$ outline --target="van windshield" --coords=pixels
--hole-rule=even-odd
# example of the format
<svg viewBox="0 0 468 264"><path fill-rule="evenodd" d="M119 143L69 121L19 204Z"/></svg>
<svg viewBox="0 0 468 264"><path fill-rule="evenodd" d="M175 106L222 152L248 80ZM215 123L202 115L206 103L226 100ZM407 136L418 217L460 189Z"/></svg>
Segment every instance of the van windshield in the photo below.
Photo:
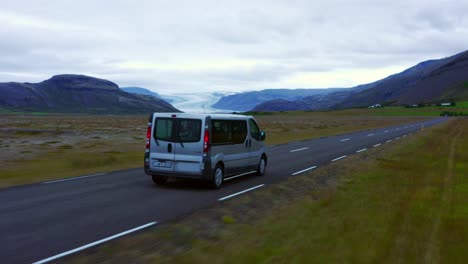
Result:
<svg viewBox="0 0 468 264"><path fill-rule="evenodd" d="M153 135L157 141L158 140L173 142L179 142L183 143L190 142L199 142L201 139L201 120L197 119L191 119L169 118L157 118Z"/></svg>

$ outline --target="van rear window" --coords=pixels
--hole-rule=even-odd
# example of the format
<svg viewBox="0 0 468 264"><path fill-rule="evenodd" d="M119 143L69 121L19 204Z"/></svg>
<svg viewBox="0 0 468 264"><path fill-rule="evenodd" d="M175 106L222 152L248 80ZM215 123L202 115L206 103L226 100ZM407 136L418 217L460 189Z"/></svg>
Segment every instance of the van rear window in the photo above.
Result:
<svg viewBox="0 0 468 264"><path fill-rule="evenodd" d="M201 120L197 119L163 118L157 118L155 126L154 136L156 140L187 143L192 142L199 142L201 139Z"/></svg>

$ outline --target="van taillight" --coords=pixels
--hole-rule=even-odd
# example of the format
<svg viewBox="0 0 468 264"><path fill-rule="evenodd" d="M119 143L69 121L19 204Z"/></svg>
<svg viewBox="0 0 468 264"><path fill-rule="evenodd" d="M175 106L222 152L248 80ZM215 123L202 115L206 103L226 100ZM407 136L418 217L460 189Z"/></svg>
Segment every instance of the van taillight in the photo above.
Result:
<svg viewBox="0 0 468 264"><path fill-rule="evenodd" d="M204 135L203 153L207 153L209 150L209 131L207 130L205 130Z"/></svg>
<svg viewBox="0 0 468 264"><path fill-rule="evenodd" d="M150 148L151 136L151 123L148 123L146 138L146 149L149 149Z"/></svg>

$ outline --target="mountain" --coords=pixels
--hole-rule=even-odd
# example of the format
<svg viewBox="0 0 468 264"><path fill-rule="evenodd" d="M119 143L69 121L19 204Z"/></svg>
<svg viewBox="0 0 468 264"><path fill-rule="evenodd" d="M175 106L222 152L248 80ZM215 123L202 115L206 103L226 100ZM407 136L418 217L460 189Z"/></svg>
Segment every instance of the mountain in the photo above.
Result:
<svg viewBox="0 0 468 264"><path fill-rule="evenodd" d="M148 89L140 87L121 87L120 89L128 93L138 94L145 95L149 95L157 98L161 98L161 96L159 94L152 91Z"/></svg>
<svg viewBox="0 0 468 264"><path fill-rule="evenodd" d="M143 95L153 96L153 97L161 99L172 104L176 101L174 96L163 96L146 88L140 87L121 87L120 89L128 93Z"/></svg>
<svg viewBox="0 0 468 264"><path fill-rule="evenodd" d="M313 110L336 109L356 107L366 107L376 103L388 105L400 105L426 103L436 103L446 101L468 100L468 50L450 57L436 60L430 60L422 62L402 72L387 77L372 83L356 86L347 90L319 95L314 95L294 100L296 108L290 103L287 105L293 110ZM283 107L276 101L269 101L258 105L252 110L256 111L282 111Z"/></svg>
<svg viewBox="0 0 468 264"><path fill-rule="evenodd" d="M259 91L244 92L231 95L225 96L219 99L219 101L212 105L213 108L220 109L240 111L245 111L253 109L257 105L267 101L281 99L289 101L296 101L308 96L332 93L333 92L342 90L342 88L332 88L328 89L267 89Z"/></svg>
<svg viewBox="0 0 468 264"><path fill-rule="evenodd" d="M152 96L133 94L122 91L116 84L110 81L82 75L65 74L55 76L39 83L20 83L14 82L0 83L0 108L3 108L15 111L36 111L45 112L78 113L119 114L146 114L152 112L177 112L178 110L168 103Z"/></svg>

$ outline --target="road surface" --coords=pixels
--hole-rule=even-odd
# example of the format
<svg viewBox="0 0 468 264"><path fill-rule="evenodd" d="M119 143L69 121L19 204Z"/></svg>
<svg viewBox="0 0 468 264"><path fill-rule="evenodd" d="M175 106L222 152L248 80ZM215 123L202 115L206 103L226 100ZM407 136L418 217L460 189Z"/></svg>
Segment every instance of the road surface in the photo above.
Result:
<svg viewBox="0 0 468 264"><path fill-rule="evenodd" d="M127 234L149 228L157 228L157 224L180 217L193 211L232 199L244 194L312 170L331 162L346 162L347 156L397 141L408 134L420 131L422 126L427 127L445 122L448 118L439 118L423 122L396 126L310 140L294 142L270 147L267 174L263 177L249 175L226 181L220 190L208 189L206 184L197 181L185 180L172 181L163 187L154 185L150 177L145 175L142 168L66 179L8 188L0 190L0 259L2 263L45 263Z"/></svg>

